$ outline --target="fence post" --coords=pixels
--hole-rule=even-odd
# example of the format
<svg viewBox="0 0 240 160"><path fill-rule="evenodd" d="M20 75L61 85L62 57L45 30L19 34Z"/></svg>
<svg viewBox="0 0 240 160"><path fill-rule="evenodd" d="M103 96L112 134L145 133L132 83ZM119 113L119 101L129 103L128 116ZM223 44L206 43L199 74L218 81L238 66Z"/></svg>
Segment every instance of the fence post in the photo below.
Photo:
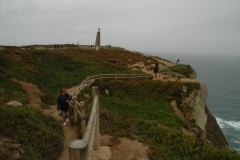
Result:
<svg viewBox="0 0 240 160"><path fill-rule="evenodd" d="M98 86L94 86L93 88L92 86L92 92L93 96L97 95L98 97L97 103L96 106L97 104L96 113L96 117L97 115L96 120L96 127L94 141L94 150L97 150L95 151L99 150L100 146L100 139L99 124L99 93Z"/></svg>
<svg viewBox="0 0 240 160"><path fill-rule="evenodd" d="M83 138L84 137L86 124L85 123L85 119L82 119L81 117L81 138ZM83 117L85 117L85 109L82 109L82 107L84 104L83 100L81 103L80 101L80 112L81 112Z"/></svg>
<svg viewBox="0 0 240 160"><path fill-rule="evenodd" d="M86 84L82 83L83 85L82 84L83 90L82 88L83 92L85 87L84 85ZM84 79L83 82L85 81Z"/></svg>
<svg viewBox="0 0 240 160"><path fill-rule="evenodd" d="M81 151L77 149L75 149L69 148L69 160L80 160L81 158Z"/></svg>
<svg viewBox="0 0 240 160"><path fill-rule="evenodd" d="M77 96L76 95L73 97L74 101L74 126L76 124L78 116L77 118L78 115L77 114L76 108L77 110L77 105L76 100L77 102Z"/></svg>

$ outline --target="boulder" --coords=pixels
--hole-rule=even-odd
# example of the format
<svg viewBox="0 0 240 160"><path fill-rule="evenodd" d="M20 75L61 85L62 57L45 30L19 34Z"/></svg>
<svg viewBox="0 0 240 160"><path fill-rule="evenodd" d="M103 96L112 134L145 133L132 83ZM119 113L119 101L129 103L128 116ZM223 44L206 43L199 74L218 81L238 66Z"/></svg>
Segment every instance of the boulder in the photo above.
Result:
<svg viewBox="0 0 240 160"><path fill-rule="evenodd" d="M7 106L23 106L21 103L15 100L13 100L11 101L6 103Z"/></svg>
<svg viewBox="0 0 240 160"><path fill-rule="evenodd" d="M87 94L83 94L85 98L88 98L91 97Z"/></svg>
<svg viewBox="0 0 240 160"><path fill-rule="evenodd" d="M109 91L106 89L105 88L105 92L108 96L109 95Z"/></svg>

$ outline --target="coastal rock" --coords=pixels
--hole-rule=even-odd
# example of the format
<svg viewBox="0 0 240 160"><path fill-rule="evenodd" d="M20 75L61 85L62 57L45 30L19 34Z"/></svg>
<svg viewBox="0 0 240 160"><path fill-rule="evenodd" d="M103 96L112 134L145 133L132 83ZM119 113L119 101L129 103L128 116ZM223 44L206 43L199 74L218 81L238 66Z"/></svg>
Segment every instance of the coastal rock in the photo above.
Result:
<svg viewBox="0 0 240 160"><path fill-rule="evenodd" d="M6 103L7 106L23 106L22 103L19 102L15 100L13 100L11 101Z"/></svg>
<svg viewBox="0 0 240 160"><path fill-rule="evenodd" d="M227 147L228 145L226 140L216 120L212 114L210 112L206 104L207 94L207 89L204 83L199 81L200 85L200 89L198 90L193 90L188 96L187 93L187 87L183 87L181 91L181 96L180 98L182 102L181 107L182 105L182 111L177 108L175 102L171 102L171 104L174 108L176 114L186 123L188 127L188 131L187 131L191 137L200 139L202 140L211 142L214 146L221 147ZM184 114L184 119L183 117Z"/></svg>
<svg viewBox="0 0 240 160"><path fill-rule="evenodd" d="M197 78L197 74L195 70L192 68L193 72L193 74L190 74L190 79L196 79Z"/></svg>

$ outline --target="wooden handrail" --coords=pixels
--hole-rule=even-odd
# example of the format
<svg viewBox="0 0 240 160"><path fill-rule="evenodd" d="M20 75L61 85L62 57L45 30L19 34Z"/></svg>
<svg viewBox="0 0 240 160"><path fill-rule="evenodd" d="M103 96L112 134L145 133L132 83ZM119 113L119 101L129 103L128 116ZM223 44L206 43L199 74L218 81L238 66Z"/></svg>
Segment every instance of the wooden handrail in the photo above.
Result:
<svg viewBox="0 0 240 160"><path fill-rule="evenodd" d="M110 78L118 80L119 79L127 79L142 78L146 78L151 76L152 75L144 74L119 74L115 73L117 74L103 74L95 75L88 77L84 80L82 82L76 90L70 94L73 98L73 103L74 111L74 124L76 124L79 115L81 122L81 135L82 139L77 139L71 142L68 147L69 147L69 159L72 160L86 160L90 159L91 153L93 150L99 150L100 144L99 122L99 94L98 87L92 87L92 95L85 103L83 102L78 102L77 100L78 96L85 87L94 80L97 79L105 79ZM92 107L91 113L89 115L85 115L85 109L90 102L93 102ZM89 118L88 122L86 127L85 120L89 117Z"/></svg>
<svg viewBox="0 0 240 160"><path fill-rule="evenodd" d="M98 87L94 87L92 88L93 96L95 98L92 99L93 101L91 113L89 118L87 126L85 131L85 123L84 125L83 123L84 129L84 130L83 129L81 125L81 131L83 131L82 139L77 139L71 142L68 147L69 149L69 159L72 160L86 160L91 159L91 154L93 150L99 150L100 144L99 122L99 96ZM83 122L87 116L81 114L79 110L77 108L77 110L81 116L81 121ZM93 141L92 142L92 143L89 142Z"/></svg>
<svg viewBox="0 0 240 160"><path fill-rule="evenodd" d="M145 74L146 73L138 74L119 74L115 73L117 74L101 74L95 75L88 77L84 80L83 81L79 86L79 88L74 91L75 92L69 93L73 96L77 95L82 92L82 89L83 91L86 86L85 85L89 83L92 80L99 79L103 80L101 79L126 79L143 78L147 78L152 76L153 75Z"/></svg>

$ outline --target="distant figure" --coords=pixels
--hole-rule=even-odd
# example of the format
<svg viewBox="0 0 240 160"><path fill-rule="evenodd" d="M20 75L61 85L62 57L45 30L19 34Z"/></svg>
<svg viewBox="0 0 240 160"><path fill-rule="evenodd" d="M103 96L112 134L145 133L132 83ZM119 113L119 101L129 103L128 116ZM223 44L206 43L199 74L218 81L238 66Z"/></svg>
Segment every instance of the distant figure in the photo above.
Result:
<svg viewBox="0 0 240 160"><path fill-rule="evenodd" d="M62 87L60 95L58 96L57 103L57 110L61 110L63 121L64 122L63 125L65 126L69 121L68 116L69 118L69 101L72 100L72 96L67 93L66 94L66 90L67 89L63 88Z"/></svg>
<svg viewBox="0 0 240 160"><path fill-rule="evenodd" d="M180 61L178 58L177 63Z"/></svg>
<svg viewBox="0 0 240 160"><path fill-rule="evenodd" d="M155 66L154 70L155 78L157 77L157 74L159 70L158 65L160 64L156 63Z"/></svg>

